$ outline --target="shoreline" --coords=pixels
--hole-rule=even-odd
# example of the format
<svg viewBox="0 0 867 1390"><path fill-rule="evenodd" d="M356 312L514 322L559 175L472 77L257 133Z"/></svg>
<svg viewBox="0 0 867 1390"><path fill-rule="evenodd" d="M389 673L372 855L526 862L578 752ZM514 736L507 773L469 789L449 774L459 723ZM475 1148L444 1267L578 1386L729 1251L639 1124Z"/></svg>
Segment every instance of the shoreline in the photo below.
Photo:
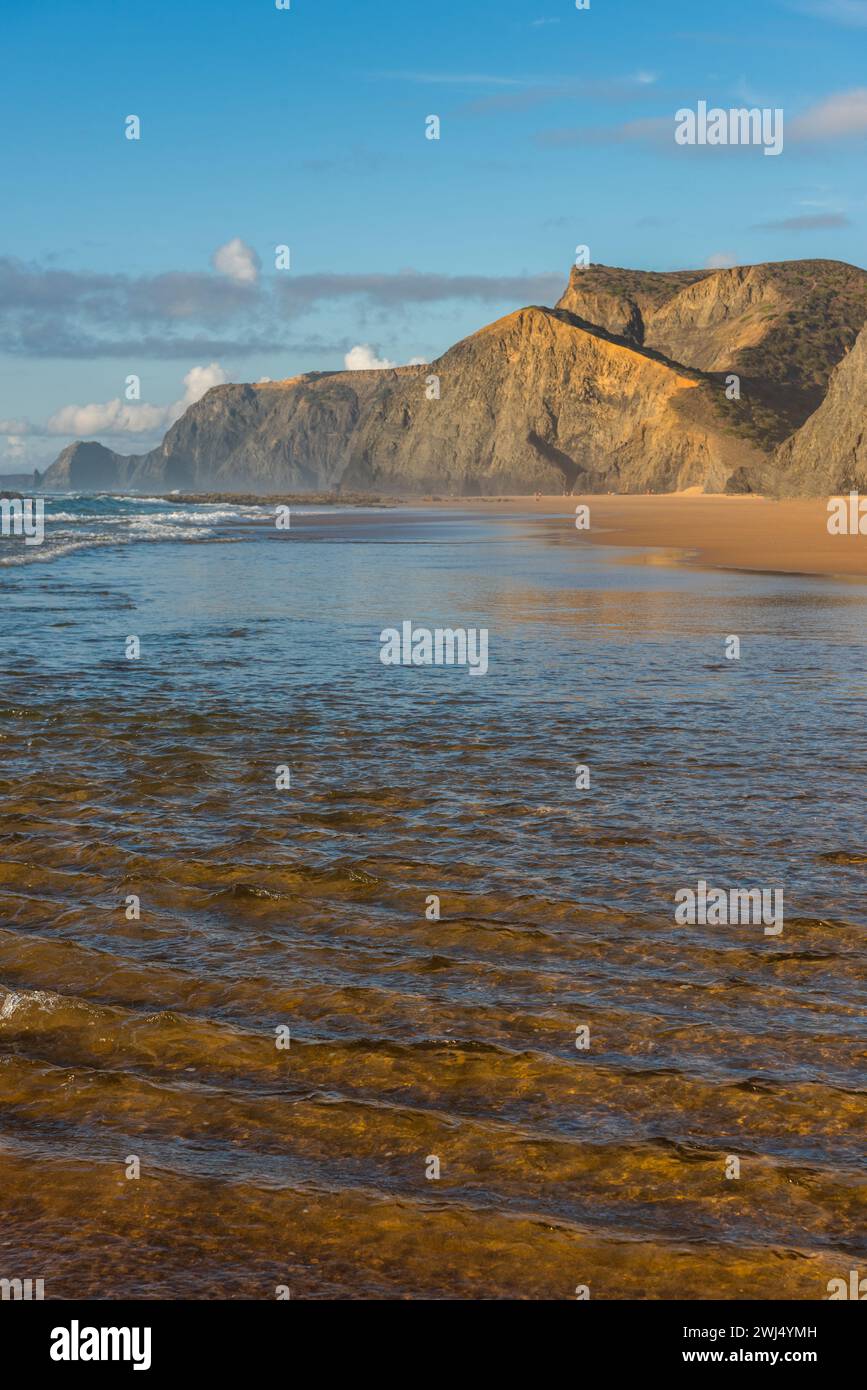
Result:
<svg viewBox="0 0 867 1390"><path fill-rule="evenodd" d="M378 511L381 522L395 522L410 508L446 515L483 516L511 522L529 522L568 530L576 543L633 550L631 563L862 581L867 577L867 535L831 535L828 530L828 498L773 499L758 495L709 494L691 490L678 493L635 494L511 495L475 497L450 497L434 494L403 496L365 493L327 494L217 492L154 494L167 504L314 507L334 508L335 517L353 511ZM587 529L574 528L575 508L583 505L590 509Z"/></svg>
<svg viewBox="0 0 867 1390"><path fill-rule="evenodd" d="M577 494L570 496L439 499L429 504L441 510L495 515L507 519L540 519L574 516L576 506L586 505L591 513L589 529L573 531L577 542L631 548L645 552L636 562L857 580L867 578L867 535L829 535L827 498L774 500L753 495L697 494L692 492L642 495ZM664 557L650 552L668 551Z"/></svg>
<svg viewBox="0 0 867 1390"><path fill-rule="evenodd" d="M266 505L281 502L295 507L330 502L337 508L387 508L399 516L403 508L424 508L435 512L489 515L504 520L554 520L574 516L576 506L585 505L590 509L590 527L573 533L578 542L636 550L635 563L857 580L867 579L867 535L829 535L827 498L773 499L758 495L709 494L690 490L678 493L635 494L515 495L472 497L419 496L292 494L264 496L255 500ZM249 494L186 494L165 500L209 502L254 501Z"/></svg>

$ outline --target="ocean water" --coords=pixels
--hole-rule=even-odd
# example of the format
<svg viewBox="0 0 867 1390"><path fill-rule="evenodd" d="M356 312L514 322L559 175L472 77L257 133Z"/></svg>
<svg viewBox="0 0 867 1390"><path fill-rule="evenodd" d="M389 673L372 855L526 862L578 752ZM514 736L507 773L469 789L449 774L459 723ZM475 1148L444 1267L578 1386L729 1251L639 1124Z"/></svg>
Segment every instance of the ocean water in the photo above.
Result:
<svg viewBox="0 0 867 1390"><path fill-rule="evenodd" d="M827 1280L867 1266L864 708L867 632L862 584L699 570L589 543L566 518L520 519L420 509L300 509L280 532L270 508L68 496L50 500L44 546L0 540L3 635L0 684L0 1277L45 1278L47 1297L302 1297L573 1298L581 1285L600 1298L825 1298ZM379 660L381 630L404 622L489 630L489 669L386 667ZM760 924L678 925L674 894L702 880L714 887L784 891L784 931L770 937ZM729 634L740 636L740 660L724 658ZM590 768L590 788L576 788L576 765ZM291 787L276 788L277 767L291 768Z"/></svg>

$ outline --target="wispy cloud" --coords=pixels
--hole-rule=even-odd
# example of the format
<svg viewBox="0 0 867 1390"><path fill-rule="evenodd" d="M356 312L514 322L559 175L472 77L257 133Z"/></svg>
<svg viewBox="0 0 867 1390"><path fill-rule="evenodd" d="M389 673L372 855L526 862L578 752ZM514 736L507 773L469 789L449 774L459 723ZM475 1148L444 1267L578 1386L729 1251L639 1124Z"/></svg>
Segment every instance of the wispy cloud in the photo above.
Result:
<svg viewBox="0 0 867 1390"><path fill-rule="evenodd" d="M653 89L658 79L655 73L643 71L626 77L575 80L569 79L531 83L518 90L493 93L465 103L457 108L458 114L481 115L508 112L519 112L553 102L579 102L584 106L607 105L626 105L660 99Z"/></svg>
<svg viewBox="0 0 867 1390"><path fill-rule="evenodd" d="M634 142L658 145L670 145L674 148L674 120L672 116L642 118L612 126L594 127L570 127L540 131L534 137L535 144L543 148L560 148L630 143Z"/></svg>
<svg viewBox="0 0 867 1390"><path fill-rule="evenodd" d="M832 95L793 118L785 117L785 138L787 143L805 144L867 136L867 88L857 88ZM640 118L607 126L564 127L539 131L533 137L535 143L541 148L560 148L637 143L675 149L673 141L675 122L673 110L670 115ZM729 154L753 150L752 145L731 144L723 146L678 146L678 154L687 149L694 154L717 157L725 151ZM717 104L724 109L744 107L744 100L725 102L721 100ZM752 100L748 105L755 106L761 103Z"/></svg>
<svg viewBox="0 0 867 1390"><path fill-rule="evenodd" d="M519 86L532 85L544 80L538 77L511 76L494 74L405 71L387 71L369 74L373 79L399 81L428 85L476 85Z"/></svg>
<svg viewBox="0 0 867 1390"><path fill-rule="evenodd" d="M867 0L794 0L788 7L792 10L847 27L867 27Z"/></svg>
<svg viewBox="0 0 867 1390"><path fill-rule="evenodd" d="M850 219L843 214L836 213L803 215L753 224L752 230L781 231L805 231L817 229L829 229L846 227L852 225Z"/></svg>
<svg viewBox="0 0 867 1390"><path fill-rule="evenodd" d="M277 283L279 295L288 313L301 313L322 302L361 298L374 306L395 308L423 303L470 299L483 302L513 301L522 305L531 302L547 302L551 294L559 295L562 291L563 274L555 272L537 275L511 277L507 276L452 275L405 270L394 274L317 274L287 277Z"/></svg>
<svg viewBox="0 0 867 1390"><path fill-rule="evenodd" d="M347 350L347 343L327 343L314 336L298 343L287 326L329 305L372 307L398 313L413 306L465 300L516 308L531 302L553 303L562 291L563 273L516 276L447 275L406 270L391 274L273 274L250 283L218 273L174 272L148 277L64 271L0 257L0 352L33 357L230 359L295 351L316 353Z"/></svg>
<svg viewBox="0 0 867 1390"><path fill-rule="evenodd" d="M818 104L810 108L789 125L787 132L790 138L803 141L818 141L867 135L867 88L857 88L848 91L835 94Z"/></svg>

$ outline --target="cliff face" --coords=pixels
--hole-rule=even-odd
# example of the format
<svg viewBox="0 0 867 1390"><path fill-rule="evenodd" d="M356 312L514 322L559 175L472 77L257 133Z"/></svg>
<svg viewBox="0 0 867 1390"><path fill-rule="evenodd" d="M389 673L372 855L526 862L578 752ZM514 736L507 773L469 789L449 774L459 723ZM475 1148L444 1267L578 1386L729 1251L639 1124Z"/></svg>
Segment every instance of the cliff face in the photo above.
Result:
<svg viewBox="0 0 867 1390"><path fill-rule="evenodd" d="M352 485L392 489L409 484L412 491L441 488L465 494L560 489L565 485L587 490L664 490L707 481L721 488L735 461L734 441L722 429L713 409L714 388L700 376L649 355L562 312L530 307L504 318L455 346L414 381L404 378L378 420L364 420L346 478ZM440 378L441 400L428 401L420 387L431 372Z"/></svg>
<svg viewBox="0 0 867 1390"><path fill-rule="evenodd" d="M572 267L568 287L556 306L602 327L612 333L626 337L637 346L645 345L647 327L658 310L686 287L714 274L710 271L656 272L636 271L601 265Z"/></svg>
<svg viewBox="0 0 867 1390"><path fill-rule="evenodd" d="M853 348L835 369L823 403L799 431L780 448L776 458L781 491L789 495L815 495L844 494L851 490L867 493L867 327L861 332Z"/></svg>
<svg viewBox="0 0 867 1390"><path fill-rule="evenodd" d="M529 307L482 329L427 366L380 371L308 375L277 385L215 387L170 430L160 450L144 458L130 474L133 485L195 488L213 484L272 485L276 479L296 490L337 485L400 492L448 491L463 495L564 488L662 490L704 483L720 489L735 466L760 457L724 430L715 412L716 388L699 373L689 372L556 310Z"/></svg>
<svg viewBox="0 0 867 1390"><path fill-rule="evenodd" d="M159 449L144 457L133 472L133 483L149 486L156 483L182 488L238 485L266 488L276 482L297 491L334 488L358 451L360 432L373 430L399 387L401 370L306 374L281 383L219 386L211 389L172 426ZM423 383L416 369L401 369L410 373L423 397Z"/></svg>
<svg viewBox="0 0 867 1390"><path fill-rule="evenodd" d="M811 473L802 455L828 426L810 419L812 434L778 447L822 405L829 382L841 381L833 399L846 397L851 346L867 318L867 272L835 262L819 261L664 274L599 267L575 269L557 309L531 307L510 315L466 338L429 366L378 371L311 373L284 382L214 387L171 428L159 448L140 458L124 459L95 444L70 445L45 476L46 487L235 488L298 491L347 487L404 493L437 491L468 495L560 489L662 491L698 485L710 490L819 488L822 462ZM741 399L727 401L724 382L731 373L740 377Z"/></svg>
<svg viewBox="0 0 867 1390"><path fill-rule="evenodd" d="M852 346L867 317L867 273L842 262L817 260L774 263L713 271L658 275L622 271L602 266L572 269L569 285L558 306L583 316L595 312L603 326L614 326L629 313L634 340L681 363L723 378L730 373L740 376L742 413L751 415L747 431L760 448L771 449L801 425L820 404L835 366Z"/></svg>

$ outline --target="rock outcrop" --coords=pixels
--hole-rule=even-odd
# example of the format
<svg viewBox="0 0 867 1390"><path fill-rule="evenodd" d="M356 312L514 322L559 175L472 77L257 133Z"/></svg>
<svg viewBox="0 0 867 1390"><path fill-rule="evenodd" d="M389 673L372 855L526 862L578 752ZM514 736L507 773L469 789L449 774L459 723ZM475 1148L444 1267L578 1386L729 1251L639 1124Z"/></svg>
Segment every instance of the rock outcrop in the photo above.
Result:
<svg viewBox="0 0 867 1390"><path fill-rule="evenodd" d="M800 426L822 402L832 370L849 350L867 319L867 272L843 262L812 260L763 264L712 271L663 274L619 270L603 266L574 268L559 306L616 330L628 315L632 339L679 362L721 378L733 373L740 378L742 415L749 413L746 431L760 448L773 448Z"/></svg>
<svg viewBox="0 0 867 1390"><path fill-rule="evenodd" d="M158 450L127 460L95 443L74 444L64 451L45 477L46 488L111 487L320 491L339 487L409 494L434 491L462 495L561 490L667 491L692 486L727 491L821 489L822 463L808 464L809 449L841 416L864 354L852 348L867 318L867 273L844 263L809 260L715 271L639 272L597 266L574 270L557 308L531 307L510 314L458 343L431 365L374 371L309 373L282 382L214 387L172 426ZM857 403L844 408L853 450L862 449ZM741 396L728 400L725 384L737 375Z"/></svg>
<svg viewBox="0 0 867 1390"><path fill-rule="evenodd" d="M49 490L89 491L109 489L125 482L137 460L116 453L93 441L84 442L78 441L66 447L43 476L42 485Z"/></svg>
<svg viewBox="0 0 867 1390"><path fill-rule="evenodd" d="M776 457L779 490L787 495L813 496L845 493L854 490L867 494L867 327L861 331L853 348L835 369L822 404L798 432L782 445Z"/></svg>
<svg viewBox="0 0 867 1390"><path fill-rule="evenodd" d="M762 456L728 430L716 409L717 388L710 380L561 311L531 307L509 315L459 343L431 365L390 370L311 374L282 383L215 387L174 425L159 450L145 457L130 471L129 482L141 487L272 486L276 478L294 490L337 486L400 493L440 491L464 495L561 490L566 486L594 490L663 490L694 485L722 488L731 472L747 458L758 465Z"/></svg>

